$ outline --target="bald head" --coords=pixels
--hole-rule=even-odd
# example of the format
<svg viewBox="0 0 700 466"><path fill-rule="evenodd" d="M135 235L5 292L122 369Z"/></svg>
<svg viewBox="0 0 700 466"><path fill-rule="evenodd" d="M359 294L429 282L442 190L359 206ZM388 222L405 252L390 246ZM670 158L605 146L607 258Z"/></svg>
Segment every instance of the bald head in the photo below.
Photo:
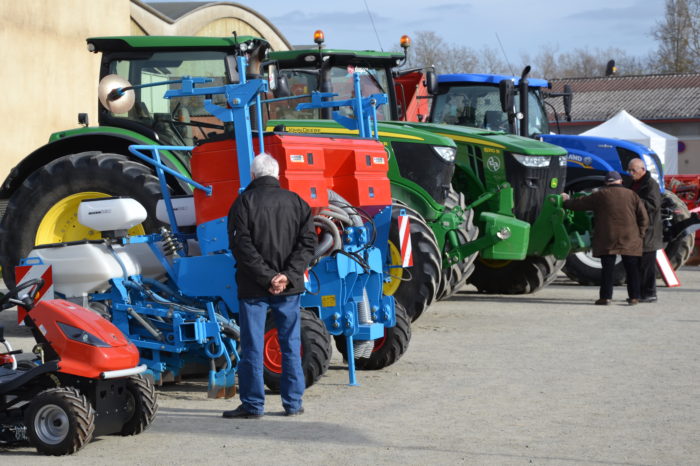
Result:
<svg viewBox="0 0 700 466"><path fill-rule="evenodd" d="M628 171L634 180L636 181L640 179L645 175L647 171L643 160L637 158L633 158L628 164Z"/></svg>

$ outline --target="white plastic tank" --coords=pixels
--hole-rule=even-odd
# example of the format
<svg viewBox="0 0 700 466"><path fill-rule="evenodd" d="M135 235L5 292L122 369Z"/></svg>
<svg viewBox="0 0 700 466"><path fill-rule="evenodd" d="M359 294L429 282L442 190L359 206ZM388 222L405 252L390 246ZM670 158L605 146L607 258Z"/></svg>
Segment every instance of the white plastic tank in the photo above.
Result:
<svg viewBox="0 0 700 466"><path fill-rule="evenodd" d="M31 251L28 258L37 257L45 264L51 265L55 291L64 294L67 298L80 297L87 293L102 292L108 290L110 279L123 277L124 271L117 260L104 243L82 243L84 244L59 245L37 248ZM127 275L142 275L150 278L159 279L165 276L166 272L147 244L140 243L123 246L119 245L112 246L116 254L123 265Z"/></svg>

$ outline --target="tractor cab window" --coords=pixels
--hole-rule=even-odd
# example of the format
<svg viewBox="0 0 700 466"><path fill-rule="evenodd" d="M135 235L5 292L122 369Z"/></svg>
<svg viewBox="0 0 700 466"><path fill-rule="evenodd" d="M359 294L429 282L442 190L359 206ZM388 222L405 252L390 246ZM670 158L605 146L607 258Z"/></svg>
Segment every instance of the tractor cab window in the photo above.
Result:
<svg viewBox="0 0 700 466"><path fill-rule="evenodd" d="M221 133L223 129L221 122L204 109L204 96L184 97L169 99L163 97L167 89L180 89L180 83L176 83L135 89L135 105L127 112L119 114L109 113L112 118L125 119L153 130L158 136L160 143L167 145L192 145L198 140L205 139L213 134ZM225 84L225 52L183 52L158 52L146 57L118 59L111 63L109 73L118 75L126 79L133 85L141 85L181 79L186 76L212 78L213 82L199 85L203 86L221 86ZM216 105L225 106L225 96L212 94L211 99Z"/></svg>
<svg viewBox="0 0 700 466"><path fill-rule="evenodd" d="M434 108L432 118L433 122L481 128L498 131L508 131L508 124L506 116L501 110L499 92L498 87L474 85L472 86L452 86L435 97Z"/></svg>
<svg viewBox="0 0 700 466"><path fill-rule="evenodd" d="M311 101L310 97L303 97L293 99L270 102L267 107L269 119L320 119L319 109L309 109L301 111L296 110L297 104ZM284 76L287 80L289 89L292 96L302 96L307 95L319 88L319 72L316 70L293 70L289 69L279 71L280 76ZM270 92L268 97L273 98Z"/></svg>
<svg viewBox="0 0 700 466"><path fill-rule="evenodd" d="M332 92L338 94L334 99L337 100L344 100L355 98L354 83L354 74L358 73L360 81L360 91L363 97L367 97L373 94L383 94L388 93L389 85L386 69L382 68L350 64L345 66L335 66L330 69L329 76ZM377 109L377 120L390 120L391 118L389 105L384 104ZM352 107L342 107L339 110L344 116L353 117Z"/></svg>
<svg viewBox="0 0 700 466"><path fill-rule="evenodd" d="M383 68L376 69L361 66L350 65L346 66L334 66L329 69L326 78L330 86L330 92L337 94L332 100L345 100L355 97L354 88L353 74L358 73L360 77L360 85L362 96L366 97L372 94L387 93L389 88L387 74ZM321 79L319 70L293 69L284 69L279 71L280 75L286 77L290 91L293 96L299 96L309 94L313 91L319 91ZM299 102L310 102L309 96L303 98L271 102L268 106L270 119L322 119L320 109L314 109L299 111L294 110ZM377 109L377 120L390 120L390 110L388 105L383 105ZM352 108L345 106L337 109L342 115L352 117Z"/></svg>
<svg viewBox="0 0 700 466"><path fill-rule="evenodd" d="M475 84L466 86L451 86L436 96L432 118L432 122L474 127L497 131L509 131L507 116L501 109L499 89L496 85L483 85ZM530 90L528 98L529 117L528 121L529 135L547 134L549 130L547 116L542 105L539 90ZM515 101L516 111L519 111L519 97L516 89Z"/></svg>

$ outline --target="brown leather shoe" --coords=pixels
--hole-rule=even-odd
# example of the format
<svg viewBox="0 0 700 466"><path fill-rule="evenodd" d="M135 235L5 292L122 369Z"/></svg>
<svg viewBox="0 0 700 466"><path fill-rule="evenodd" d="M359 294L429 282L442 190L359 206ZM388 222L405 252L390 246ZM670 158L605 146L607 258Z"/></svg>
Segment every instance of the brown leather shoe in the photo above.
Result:
<svg viewBox="0 0 700 466"><path fill-rule="evenodd" d="M611 300L609 299L601 299L603 298L596 300L594 304L597 305L609 305L611 304Z"/></svg>
<svg viewBox="0 0 700 466"><path fill-rule="evenodd" d="M628 304L631 305L637 305L639 303L639 299L635 298L628 298L627 301Z"/></svg>

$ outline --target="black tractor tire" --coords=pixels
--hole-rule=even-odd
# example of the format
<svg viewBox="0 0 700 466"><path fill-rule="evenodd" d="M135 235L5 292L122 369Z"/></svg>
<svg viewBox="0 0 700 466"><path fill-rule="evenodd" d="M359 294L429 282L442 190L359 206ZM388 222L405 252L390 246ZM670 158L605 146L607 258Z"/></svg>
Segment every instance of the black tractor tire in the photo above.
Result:
<svg viewBox="0 0 700 466"><path fill-rule="evenodd" d="M39 393L29 404L25 412L25 424L27 428L27 435L31 444L42 454L58 456L75 453L92 440L95 428L95 412L89 400L74 387L59 387L45 390Z"/></svg>
<svg viewBox="0 0 700 466"><path fill-rule="evenodd" d="M691 256L695 245L695 233L683 233L666 244L665 249L666 254L674 270L683 266ZM690 218L691 215L687 206L677 195L669 190L666 190L662 196L662 205L670 205L672 212L670 220L671 224Z"/></svg>
<svg viewBox="0 0 700 466"><path fill-rule="evenodd" d="M468 281L475 286L479 292L491 294L524 294L533 293L541 289L553 281L564 264L564 260L558 260L552 256L529 256L521 261L490 261L479 258L475 263L475 270Z"/></svg>
<svg viewBox="0 0 700 466"><path fill-rule="evenodd" d="M441 285L436 296L438 300L448 299L460 290L474 271L474 263L478 255L477 251L461 261L446 268L442 268L442 276ZM477 239L479 232L478 227L473 224L473 220L474 214L473 210L466 211L466 205L463 194L451 189L444 206L448 208L460 207L466 214L466 218L457 233L460 244L468 243ZM449 251L450 247L449 241L445 240L445 251Z"/></svg>
<svg viewBox="0 0 700 466"><path fill-rule="evenodd" d="M312 310L301 309L301 340L302 368L305 378L306 388L311 387L329 368L332 351L329 334L323 322ZM281 384L282 368L282 357L278 340L276 326L272 313L268 313L266 322L263 355L263 363L264 367L263 376L265 385L274 393L279 393Z"/></svg>
<svg viewBox="0 0 700 466"><path fill-rule="evenodd" d="M407 206L395 203L392 208L392 219L389 238L390 243L400 250L398 218L401 209L405 210L410 222L413 266L401 272L398 288L392 293L386 293L387 287L384 288L386 294L392 294L397 302L405 309L413 322L434 302L441 278L441 254L434 234L421 215ZM400 269L391 269L391 275L398 277Z"/></svg>
<svg viewBox="0 0 700 466"><path fill-rule="evenodd" d="M157 179L145 165L131 160L122 155L91 151L63 156L39 168L30 175L10 198L0 226L0 262L6 287L11 288L15 285L14 268L22 257L26 257L35 244L37 232L42 221L50 209L69 197L80 193L97 192L112 196L126 196L134 198L146 208L149 215L143 225L145 232L154 232L159 225L155 216L155 207L160 194L160 187Z"/></svg>
<svg viewBox="0 0 700 466"><path fill-rule="evenodd" d="M565 265L562 270L568 278L582 285L589 286L600 286L602 266L599 258L593 257L591 251L571 254L567 257ZM626 280L626 273L620 257L616 258L615 268L613 274L613 282L614 286L620 286L625 284Z"/></svg>
<svg viewBox="0 0 700 466"><path fill-rule="evenodd" d="M127 408L131 414L131 416L128 421L124 423L120 432L122 436L128 436L140 434L148 428L154 420L158 410L157 395L151 378L143 375L137 375L129 378L127 382L127 389L128 403Z"/></svg>
<svg viewBox="0 0 700 466"><path fill-rule="evenodd" d="M359 370L378 370L391 365L400 359L403 354L407 351L411 337L411 323L405 309L399 303L395 303L396 326L384 329L384 337L374 341L374 346L370 358L355 358L355 367ZM334 336L336 347L347 361L347 344L345 336Z"/></svg>
<svg viewBox="0 0 700 466"><path fill-rule="evenodd" d="M600 286L601 265L599 259L595 258L589 252L572 254L568 257L563 271L570 279L582 285ZM694 234L682 234L668 242L664 249L674 270L684 265L691 256L695 242ZM667 189L662 196L662 205L668 205L672 213L670 220L671 224L690 218L690 213L685 203L672 192ZM619 256L616 261L614 276L614 285L619 286L626 283L626 274ZM657 277L661 276L657 269Z"/></svg>

